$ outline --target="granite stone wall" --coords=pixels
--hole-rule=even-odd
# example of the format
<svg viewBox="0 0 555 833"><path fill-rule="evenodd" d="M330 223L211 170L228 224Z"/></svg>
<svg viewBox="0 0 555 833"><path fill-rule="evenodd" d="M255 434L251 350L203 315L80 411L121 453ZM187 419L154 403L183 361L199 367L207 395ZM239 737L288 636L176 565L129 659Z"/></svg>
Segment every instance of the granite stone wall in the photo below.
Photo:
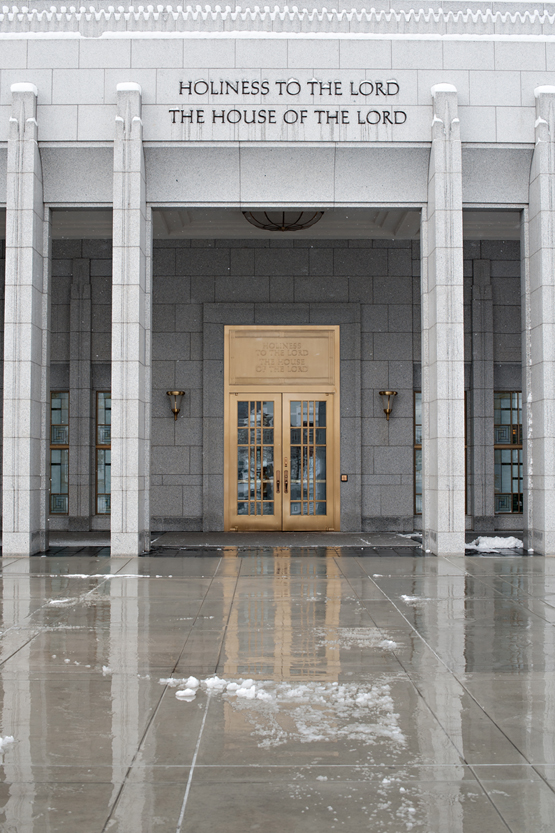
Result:
<svg viewBox="0 0 555 833"><path fill-rule="evenodd" d="M413 514L413 392L420 389L420 254L418 241L311 240L155 240L153 252L153 396L151 510L153 531L219 529L223 522L223 324L339 324L341 329L341 472L349 475L348 483L342 485L342 528L367 531L386 530L411 531L421 523ZM465 242L465 352L469 449L481 442L487 450L493 431L492 396L478 394L472 372L473 355L490 366L495 389L520 390L520 251L516 241ZM89 417L91 496L94 492L94 391L110 388L111 288L111 241L97 240L53 242L51 389L69 389L72 355L86 337L87 321L72 324L70 312L77 274L89 276L91 304L90 347L91 379L91 409ZM472 471L480 454L468 455L469 486L468 515L496 528L519 528L521 517L492 517L473 497L478 476L489 480L486 490L493 492L492 464L481 473ZM478 270L491 289L491 312L482 317L485 340L479 341L473 309L473 288ZM398 390L391 421L386 422L378 390ZM185 389L178 421L172 420L166 390ZM52 519L52 527L85 528L82 516ZM92 496L88 528L109 527L109 517L93 515ZM481 440L473 429L480 424Z"/></svg>
<svg viewBox="0 0 555 833"><path fill-rule="evenodd" d="M95 448L94 443L96 404L96 391L111 389L111 308L112 240L54 240L52 244L51 321L51 390L70 390L70 505L69 516L50 517L51 529L69 529L75 531L110 528L110 517L106 515L95 515ZM85 392L88 386L90 395Z"/></svg>
<svg viewBox="0 0 555 833"><path fill-rule="evenodd" d="M342 486L342 529L413 529L412 401L413 373L413 271L419 274L418 248L409 241L292 241L272 240L154 241L153 354L152 529L219 529L223 522L223 324L340 324L341 332L341 472L349 475L349 482ZM168 417L166 390L173 384L187 391L180 417L175 424ZM393 420L386 423L378 390L392 387L399 391Z"/></svg>

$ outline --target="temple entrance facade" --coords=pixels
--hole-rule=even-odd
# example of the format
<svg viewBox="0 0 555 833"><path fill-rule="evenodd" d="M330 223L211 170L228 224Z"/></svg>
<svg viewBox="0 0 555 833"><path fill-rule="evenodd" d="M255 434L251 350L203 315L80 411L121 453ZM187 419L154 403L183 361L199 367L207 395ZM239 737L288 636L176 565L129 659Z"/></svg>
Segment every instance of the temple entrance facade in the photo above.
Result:
<svg viewBox="0 0 555 833"><path fill-rule="evenodd" d="M39 9L0 15L0 259L4 284L3 425L3 554L29 554L45 548L50 530L110 530L114 556L148 551L151 531L264 529L422 532L425 550L443 554L464 552L465 532L523 531L528 549L555 555L555 422L554 263L555 91L551 49L555 24L543 7L510 16L495 8L469 15L454 2L433 17L403 12L236 12L165 8L55 13L38 1Z"/></svg>

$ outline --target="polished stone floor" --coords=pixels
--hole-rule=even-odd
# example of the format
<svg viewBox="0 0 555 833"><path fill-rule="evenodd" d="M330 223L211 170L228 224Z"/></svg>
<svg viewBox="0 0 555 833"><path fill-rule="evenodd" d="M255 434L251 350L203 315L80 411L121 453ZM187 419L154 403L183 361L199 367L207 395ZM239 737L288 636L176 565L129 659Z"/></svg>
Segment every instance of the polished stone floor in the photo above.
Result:
<svg viewBox="0 0 555 833"><path fill-rule="evenodd" d="M131 559L110 558L105 548L51 550L49 556L4 560L1 565L0 706L0 833L151 833L263 833L340 831L378 833L553 833L555 820L555 559L515 556L434 558L411 546L394 553L386 548L210 548Z"/></svg>

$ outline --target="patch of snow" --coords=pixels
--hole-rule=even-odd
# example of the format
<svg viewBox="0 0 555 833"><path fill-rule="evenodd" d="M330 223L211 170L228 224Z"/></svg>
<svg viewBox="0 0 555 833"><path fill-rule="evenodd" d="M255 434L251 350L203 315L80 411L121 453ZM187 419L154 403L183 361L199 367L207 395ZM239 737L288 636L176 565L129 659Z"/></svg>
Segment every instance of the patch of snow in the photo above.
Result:
<svg viewBox="0 0 555 833"><path fill-rule="evenodd" d="M79 578L84 579L92 577L88 574L61 574L62 576L66 578Z"/></svg>
<svg viewBox="0 0 555 833"><path fill-rule="evenodd" d="M224 690L227 686L227 682L216 675L210 678L209 678L204 681L204 685L207 690L214 693L218 693Z"/></svg>
<svg viewBox="0 0 555 833"><path fill-rule="evenodd" d="M15 742L13 736L7 736L3 737L0 737L0 754L3 754L7 746L11 745Z"/></svg>
<svg viewBox="0 0 555 833"><path fill-rule="evenodd" d="M117 92L118 91L124 92L128 91L137 92L140 94L142 93L141 87L138 83L132 82L121 82L116 85Z"/></svg>
<svg viewBox="0 0 555 833"><path fill-rule="evenodd" d="M439 83L432 86L432 96L439 92L457 92L456 88L454 85L447 83Z"/></svg>
<svg viewBox="0 0 555 833"><path fill-rule="evenodd" d="M42 628L42 632L51 632L73 630L84 630L86 626L74 625L69 625L65 623L61 623L56 625L50 625Z"/></svg>
<svg viewBox="0 0 555 833"><path fill-rule="evenodd" d="M53 573L48 575L51 577L90 579L101 579L128 578L147 578L150 577L137 574L112 573L92 574L55 574Z"/></svg>
<svg viewBox="0 0 555 833"><path fill-rule="evenodd" d="M11 84L11 92L30 92L37 96L38 96L38 90L36 86L31 83L22 82L18 83Z"/></svg>
<svg viewBox="0 0 555 833"><path fill-rule="evenodd" d="M474 540L471 544L467 544L465 548L479 551L492 552L502 550L523 548L523 541L512 536L507 538L496 536L492 537L484 536L480 536Z"/></svg>
<svg viewBox="0 0 555 833"><path fill-rule="evenodd" d="M314 632L318 645L322 647L326 646L342 648L348 650L355 648L376 648L389 649L396 647L396 643L384 637L383 633L377 628L340 628L336 630L315 629Z"/></svg>
<svg viewBox="0 0 555 833"><path fill-rule="evenodd" d="M196 689L185 688L184 690L178 690L176 693L176 698L180 700L185 700L192 701L196 696Z"/></svg>
<svg viewBox="0 0 555 833"><path fill-rule="evenodd" d="M214 696L222 696L233 708L244 712L246 719L251 723L259 748L272 748L289 742L304 743L337 741L341 739L361 743L366 746L382 742L392 743L400 748L407 742L398 724L399 715L395 713L389 684L382 679L367 683L345 683L316 681L296 683L242 679L228 680L214 675L201 681L198 688L188 687L185 680L159 680L162 684L186 686L176 692L177 699L191 702L200 689Z"/></svg>
<svg viewBox="0 0 555 833"><path fill-rule="evenodd" d="M103 676L106 676L112 674L112 669L108 666L103 665L102 670Z"/></svg>
<svg viewBox="0 0 555 833"><path fill-rule="evenodd" d="M187 685L189 678L185 679L186 678L162 678L158 680L161 685L166 685L169 687L176 687L180 685Z"/></svg>
<svg viewBox="0 0 555 833"><path fill-rule="evenodd" d="M61 599L52 599L48 601L48 605L53 606L57 606L64 607L71 606L77 603L78 599L74 598L63 598Z"/></svg>

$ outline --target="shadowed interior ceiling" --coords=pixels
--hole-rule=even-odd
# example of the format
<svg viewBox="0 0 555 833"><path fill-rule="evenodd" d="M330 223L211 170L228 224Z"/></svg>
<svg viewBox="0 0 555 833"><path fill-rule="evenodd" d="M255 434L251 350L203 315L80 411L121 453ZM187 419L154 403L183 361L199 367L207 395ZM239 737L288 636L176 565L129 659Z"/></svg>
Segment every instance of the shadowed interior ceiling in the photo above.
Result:
<svg viewBox="0 0 555 833"><path fill-rule="evenodd" d="M416 209L366 208L326 210L321 220L309 229L293 232L268 232L254 227L246 221L240 209L213 208L201 209L172 209L153 210L154 238L159 239L236 239L253 238L266 239L275 236L285 239L418 239L420 234L420 211ZM112 211L103 209L89 210L54 210L52 214L52 235L54 239L87 239L110 238L112 234ZM508 240L520 238L520 210L464 210L464 239ZM5 237L5 210L0 209L0 237Z"/></svg>

